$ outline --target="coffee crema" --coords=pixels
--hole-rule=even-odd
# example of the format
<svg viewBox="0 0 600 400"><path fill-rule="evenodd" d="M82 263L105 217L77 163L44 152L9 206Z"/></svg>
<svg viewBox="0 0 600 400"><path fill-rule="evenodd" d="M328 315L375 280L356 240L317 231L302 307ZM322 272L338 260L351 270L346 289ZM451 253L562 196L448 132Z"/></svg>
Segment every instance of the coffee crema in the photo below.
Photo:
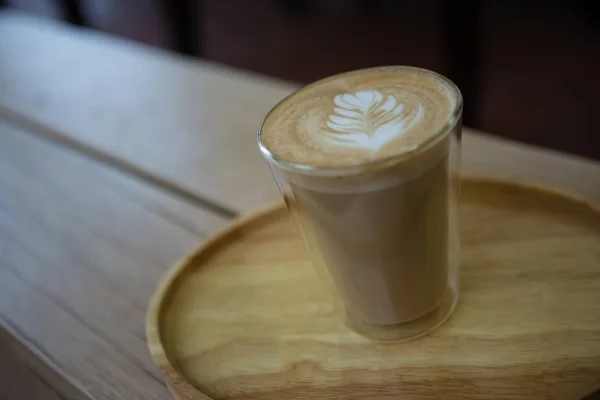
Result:
<svg viewBox="0 0 600 400"><path fill-rule="evenodd" d="M459 95L454 87L449 85L445 80L428 71L412 68L407 70L402 67L381 67L345 73L310 84L278 104L267 117L261 129L261 142L275 157L288 162L316 167L340 167L357 165L409 152L436 135L449 122L456 109Z"/></svg>

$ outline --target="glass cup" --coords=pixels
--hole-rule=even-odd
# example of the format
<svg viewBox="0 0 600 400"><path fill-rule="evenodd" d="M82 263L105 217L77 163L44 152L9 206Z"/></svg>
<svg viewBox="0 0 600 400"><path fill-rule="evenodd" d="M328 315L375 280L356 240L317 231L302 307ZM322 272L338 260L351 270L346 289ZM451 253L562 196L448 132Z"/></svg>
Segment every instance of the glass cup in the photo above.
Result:
<svg viewBox="0 0 600 400"><path fill-rule="evenodd" d="M360 334L374 340L404 340L424 335L442 324L449 316L457 303L459 286L459 237L457 216L458 208L462 99L458 88L447 79L433 72L410 67L386 67L386 71L413 72L446 82L457 94L456 106L444 126L421 143L400 154L350 167L317 167L295 164L279 158L265 147L259 132L258 140L261 151L272 171L276 182L325 285L333 296L335 308L346 325ZM294 93L283 101L293 101Z"/></svg>

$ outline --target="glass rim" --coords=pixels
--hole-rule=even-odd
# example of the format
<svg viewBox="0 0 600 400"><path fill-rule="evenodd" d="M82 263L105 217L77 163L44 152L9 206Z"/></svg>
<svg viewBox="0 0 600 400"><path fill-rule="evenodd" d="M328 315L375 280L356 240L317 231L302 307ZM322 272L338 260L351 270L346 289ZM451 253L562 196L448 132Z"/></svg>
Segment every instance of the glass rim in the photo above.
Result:
<svg viewBox="0 0 600 400"><path fill-rule="evenodd" d="M429 146L450 133L462 116L463 104L463 97L457 85L448 78L436 72L422 68L408 66L394 65L366 68L344 72L320 79L294 91L276 103L267 114L260 125L257 139L260 150L264 157L282 169L296 172L300 174L329 176L336 175L350 175L401 161L418 151ZM438 131L419 144L388 156L354 165L342 166L316 166L308 164L292 162L278 156L266 147L262 140L263 127L270 115L279 107L297 94L327 81L349 75L364 73L373 71L390 72L410 72L433 76L448 85L456 93L456 103L448 119Z"/></svg>

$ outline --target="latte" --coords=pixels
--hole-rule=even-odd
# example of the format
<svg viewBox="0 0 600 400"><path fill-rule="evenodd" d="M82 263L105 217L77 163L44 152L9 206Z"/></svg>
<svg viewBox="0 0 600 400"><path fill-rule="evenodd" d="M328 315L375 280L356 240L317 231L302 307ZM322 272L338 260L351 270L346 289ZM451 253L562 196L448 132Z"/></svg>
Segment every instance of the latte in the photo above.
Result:
<svg viewBox="0 0 600 400"><path fill-rule="evenodd" d="M457 300L457 278L458 244L456 219L458 158L461 100L459 91L451 82L432 72L406 67L385 67L346 73L311 84L282 101L266 118L259 136L260 147L272 169L288 205L317 266L321 268L335 295L348 325L359 332L376 339L401 339L425 333L441 323L449 314Z"/></svg>

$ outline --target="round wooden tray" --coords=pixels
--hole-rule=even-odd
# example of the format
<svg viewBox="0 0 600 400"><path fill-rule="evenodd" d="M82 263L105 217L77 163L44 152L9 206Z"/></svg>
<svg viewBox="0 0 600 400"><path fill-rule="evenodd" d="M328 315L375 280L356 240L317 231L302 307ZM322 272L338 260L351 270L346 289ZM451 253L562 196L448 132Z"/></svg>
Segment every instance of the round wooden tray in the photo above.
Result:
<svg viewBox="0 0 600 400"><path fill-rule="evenodd" d="M403 343L373 343L349 330L337 320L286 210L278 205L238 221L202 245L194 254L172 269L162 281L151 303L147 322L148 346L173 393L180 399L481 399L578 399L600 387L600 209L584 201L558 192L513 183L482 180L465 180L461 204L462 257L461 298L456 311L442 327L426 337Z"/></svg>

